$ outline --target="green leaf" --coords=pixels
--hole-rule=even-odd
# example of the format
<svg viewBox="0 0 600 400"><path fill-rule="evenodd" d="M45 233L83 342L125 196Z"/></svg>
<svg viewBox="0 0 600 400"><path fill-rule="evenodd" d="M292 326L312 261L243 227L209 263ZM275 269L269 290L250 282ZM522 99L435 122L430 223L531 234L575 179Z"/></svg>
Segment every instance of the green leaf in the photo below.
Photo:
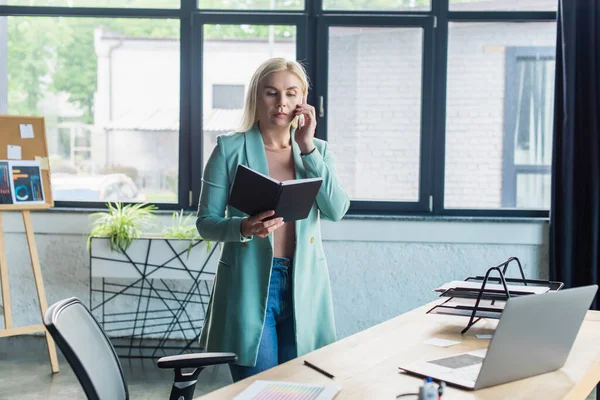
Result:
<svg viewBox="0 0 600 400"><path fill-rule="evenodd" d="M124 206L118 203L107 203L107 212L94 213L89 216L97 219L92 223L92 229L89 236L87 245L89 251L91 248L91 237L109 237L111 250L117 252L126 251L130 246L134 239L141 237L144 228L151 226L155 217L156 206L145 203L129 204Z"/></svg>
<svg viewBox="0 0 600 400"><path fill-rule="evenodd" d="M163 235L165 238L185 240L189 240L190 241L187 252L188 259L195 242L196 242L202 239L197 230L194 220L193 215L189 214L184 217L183 208L179 213L175 212L172 215L172 222L171 227L163 229ZM210 242L206 241L207 245L207 253L210 248Z"/></svg>

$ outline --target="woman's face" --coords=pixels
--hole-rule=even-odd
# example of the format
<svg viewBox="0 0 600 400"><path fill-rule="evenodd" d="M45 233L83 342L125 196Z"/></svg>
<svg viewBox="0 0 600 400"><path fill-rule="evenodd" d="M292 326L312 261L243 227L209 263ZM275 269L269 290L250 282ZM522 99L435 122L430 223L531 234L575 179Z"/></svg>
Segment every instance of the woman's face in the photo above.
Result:
<svg viewBox="0 0 600 400"><path fill-rule="evenodd" d="M302 103L303 94L302 89L302 82L294 73L286 71L272 73L264 78L259 84L257 96L257 113L261 126L289 127L295 116L295 110L297 105Z"/></svg>

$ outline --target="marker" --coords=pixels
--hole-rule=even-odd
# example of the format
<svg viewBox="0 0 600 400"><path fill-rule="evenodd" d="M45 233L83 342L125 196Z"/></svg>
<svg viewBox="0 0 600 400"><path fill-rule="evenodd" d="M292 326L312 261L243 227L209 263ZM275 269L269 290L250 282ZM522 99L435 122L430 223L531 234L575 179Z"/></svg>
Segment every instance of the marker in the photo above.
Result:
<svg viewBox="0 0 600 400"><path fill-rule="evenodd" d="M304 359L304 364L309 367L317 371L331 379L334 379L334 376L331 374L327 372L305 360Z"/></svg>

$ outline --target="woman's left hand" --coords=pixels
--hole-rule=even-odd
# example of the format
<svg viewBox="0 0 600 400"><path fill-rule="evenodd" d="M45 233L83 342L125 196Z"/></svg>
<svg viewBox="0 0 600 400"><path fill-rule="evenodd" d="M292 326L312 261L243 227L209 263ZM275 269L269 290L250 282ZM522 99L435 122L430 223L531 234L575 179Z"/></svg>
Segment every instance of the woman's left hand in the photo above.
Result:
<svg viewBox="0 0 600 400"><path fill-rule="evenodd" d="M313 140L317 123L316 120L316 115L315 108L306 102L306 96L303 96L302 103L296 106L295 115L303 117L298 119L298 127L295 133L295 139L298 144L301 151L304 154L310 153L315 147Z"/></svg>

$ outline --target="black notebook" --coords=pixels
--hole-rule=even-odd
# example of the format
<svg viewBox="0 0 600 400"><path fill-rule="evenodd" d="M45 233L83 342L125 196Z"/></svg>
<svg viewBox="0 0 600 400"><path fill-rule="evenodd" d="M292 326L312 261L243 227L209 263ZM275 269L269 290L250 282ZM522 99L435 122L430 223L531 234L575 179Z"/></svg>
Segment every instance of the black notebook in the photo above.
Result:
<svg viewBox="0 0 600 400"><path fill-rule="evenodd" d="M281 182L242 165L238 165L228 204L251 216L270 210L275 210L275 215L267 219L282 217L286 222L300 220L307 217L322 183L322 178L313 178L289 180Z"/></svg>

